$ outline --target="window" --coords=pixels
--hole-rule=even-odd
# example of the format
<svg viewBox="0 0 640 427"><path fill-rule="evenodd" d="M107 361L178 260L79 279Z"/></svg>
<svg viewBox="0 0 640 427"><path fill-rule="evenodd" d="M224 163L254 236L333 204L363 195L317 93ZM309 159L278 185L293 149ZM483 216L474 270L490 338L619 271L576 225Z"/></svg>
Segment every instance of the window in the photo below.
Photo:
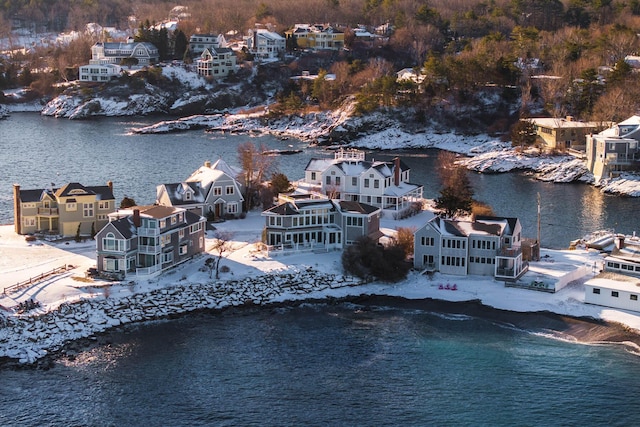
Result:
<svg viewBox="0 0 640 427"><path fill-rule="evenodd" d="M174 225L177 223L177 218L174 214L174 216L171 216L171 224Z"/></svg>
<svg viewBox="0 0 640 427"><path fill-rule="evenodd" d="M341 180L340 177L336 177L335 180L335 185L338 186L341 184Z"/></svg>
<svg viewBox="0 0 640 427"><path fill-rule="evenodd" d="M173 252L167 252L162 254L162 262L165 263L172 262L173 260Z"/></svg>
<svg viewBox="0 0 640 427"><path fill-rule="evenodd" d="M83 206L83 217L93 217L94 215L94 207L93 203L84 203Z"/></svg>
<svg viewBox="0 0 640 427"><path fill-rule="evenodd" d="M630 300L637 301L638 299L638 295L632 294L630 296Z"/></svg>
<svg viewBox="0 0 640 427"><path fill-rule="evenodd" d="M356 186L358 185L357 182L357 177L352 177L351 182L352 180L351 184L352 186Z"/></svg>
<svg viewBox="0 0 640 427"><path fill-rule="evenodd" d="M184 244L186 245L181 245L179 248L179 254L182 255L186 255L188 251L188 245Z"/></svg>
<svg viewBox="0 0 640 427"><path fill-rule="evenodd" d="M110 232L105 235L102 241L103 245L102 249L106 251L122 251L126 250L126 246L125 241L116 239L115 235Z"/></svg>
<svg viewBox="0 0 640 427"><path fill-rule="evenodd" d="M213 194L217 196L221 195L221 187L216 186L213 190Z"/></svg>
<svg viewBox="0 0 640 427"><path fill-rule="evenodd" d="M315 182L316 178L316 172L311 172L311 180L314 180Z"/></svg>
<svg viewBox="0 0 640 427"><path fill-rule="evenodd" d="M108 220L108 216L105 214L98 214L97 216L97 220L100 221L106 221Z"/></svg>
<svg viewBox="0 0 640 427"><path fill-rule="evenodd" d="M615 298L619 297L619 292L617 291L611 291L611 296L613 297L617 297Z"/></svg>
<svg viewBox="0 0 640 427"><path fill-rule="evenodd" d="M364 181L364 186L365 188L369 188L370 186L370 180L367 178L365 178Z"/></svg>
<svg viewBox="0 0 640 427"><path fill-rule="evenodd" d="M119 270L119 266L118 259L105 258L104 260L103 258L103 270L106 271L117 271Z"/></svg>
<svg viewBox="0 0 640 427"><path fill-rule="evenodd" d="M238 204L236 203L228 203L227 206L227 212L230 213L237 213L238 211Z"/></svg>
<svg viewBox="0 0 640 427"><path fill-rule="evenodd" d="M185 200L188 201L192 200L192 193L190 192L186 192L185 195Z"/></svg>
<svg viewBox="0 0 640 427"><path fill-rule="evenodd" d="M35 227L36 225L36 218L34 217L25 217L24 216L23 221L24 226L29 227Z"/></svg>
<svg viewBox="0 0 640 427"><path fill-rule="evenodd" d="M159 227L162 229L166 227L166 219L165 221L164 219L159 221Z"/></svg>
<svg viewBox="0 0 640 427"><path fill-rule="evenodd" d="M375 189L379 188L379 181L380 180L376 179L372 182L374 183L374 188L377 188Z"/></svg>
<svg viewBox="0 0 640 427"><path fill-rule="evenodd" d="M326 185L331 185L331 176L326 176Z"/></svg>
<svg viewBox="0 0 640 427"><path fill-rule="evenodd" d="M234 187L232 186L226 186L226 195L230 195L234 194Z"/></svg>
<svg viewBox="0 0 640 427"><path fill-rule="evenodd" d="M66 206L66 211L76 211L77 209L77 203L67 203Z"/></svg>
<svg viewBox="0 0 640 427"><path fill-rule="evenodd" d="M106 210L109 209L109 202L107 201L99 201L98 204L98 209L102 210Z"/></svg>

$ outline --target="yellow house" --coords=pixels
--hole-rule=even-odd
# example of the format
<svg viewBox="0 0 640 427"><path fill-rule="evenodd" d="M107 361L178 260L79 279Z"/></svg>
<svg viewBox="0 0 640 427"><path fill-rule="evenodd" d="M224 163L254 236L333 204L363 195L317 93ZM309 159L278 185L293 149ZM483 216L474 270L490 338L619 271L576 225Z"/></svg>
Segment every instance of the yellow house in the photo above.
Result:
<svg viewBox="0 0 640 427"><path fill-rule="evenodd" d="M544 141L545 148L551 150L556 149L561 150L574 149L584 151L586 144L586 136L599 131L609 126L601 122L584 122L574 120L572 116L568 116L565 118L533 118L525 119L530 121L534 124L538 137Z"/></svg>
<svg viewBox="0 0 640 427"><path fill-rule="evenodd" d="M301 49L322 50L340 50L344 48L344 33L338 31L329 25L319 24L295 24L294 28L285 32L286 41L288 46L294 46Z"/></svg>
<svg viewBox="0 0 640 427"><path fill-rule="evenodd" d="M75 236L78 232L82 235L88 236L100 230L108 221L108 214L114 212L116 208L112 182L110 180L106 186L96 186L86 187L78 183L69 183L59 188L22 190L18 184L14 184L14 227L17 234L25 234L42 233L57 234L66 237Z"/></svg>

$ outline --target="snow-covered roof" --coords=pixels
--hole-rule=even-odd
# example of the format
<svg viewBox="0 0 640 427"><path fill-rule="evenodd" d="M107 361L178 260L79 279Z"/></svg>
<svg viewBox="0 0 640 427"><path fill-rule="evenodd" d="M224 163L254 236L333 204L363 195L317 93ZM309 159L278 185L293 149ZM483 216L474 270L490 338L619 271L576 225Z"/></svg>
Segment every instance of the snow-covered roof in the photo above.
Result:
<svg viewBox="0 0 640 427"><path fill-rule="evenodd" d="M526 120L528 120L535 124L539 126L550 128L597 128L603 124L600 122L584 122L572 119L562 118L530 118Z"/></svg>

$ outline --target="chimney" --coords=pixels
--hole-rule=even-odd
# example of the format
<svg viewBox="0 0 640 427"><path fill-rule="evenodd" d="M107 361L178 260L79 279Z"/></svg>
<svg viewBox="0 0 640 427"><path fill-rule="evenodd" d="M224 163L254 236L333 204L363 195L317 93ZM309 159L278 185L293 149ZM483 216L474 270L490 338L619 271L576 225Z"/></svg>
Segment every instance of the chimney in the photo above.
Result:
<svg viewBox="0 0 640 427"><path fill-rule="evenodd" d="M17 234L21 234L21 223L22 225L21 216L21 209L20 188L20 184L13 184L13 188L14 210L14 229Z"/></svg>
<svg viewBox="0 0 640 427"><path fill-rule="evenodd" d="M208 159L206 162L205 160L204 166L208 168L211 168L211 163Z"/></svg>
<svg viewBox="0 0 640 427"><path fill-rule="evenodd" d="M107 185L111 193L113 194L113 182L109 180L108 182L107 180Z"/></svg>
<svg viewBox="0 0 640 427"><path fill-rule="evenodd" d="M399 186L400 182L400 161L399 157L395 157L394 160L394 184L395 186Z"/></svg>
<svg viewBox="0 0 640 427"><path fill-rule="evenodd" d="M618 250L620 250L624 248L625 246L625 236L622 234L618 234L616 237L615 241L615 245Z"/></svg>
<svg viewBox="0 0 640 427"><path fill-rule="evenodd" d="M574 120L574 117L570 115L567 115L566 117L566 121L569 121L570 122Z"/></svg>
<svg viewBox="0 0 640 427"><path fill-rule="evenodd" d="M136 228L140 227L141 226L140 211L138 208L134 208L133 211L133 223Z"/></svg>

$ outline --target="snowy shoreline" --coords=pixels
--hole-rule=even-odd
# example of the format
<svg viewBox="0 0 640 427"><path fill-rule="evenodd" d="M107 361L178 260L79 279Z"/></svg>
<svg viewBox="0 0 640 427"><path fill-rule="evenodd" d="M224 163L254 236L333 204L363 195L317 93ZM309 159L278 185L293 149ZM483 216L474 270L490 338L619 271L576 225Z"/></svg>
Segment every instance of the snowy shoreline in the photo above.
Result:
<svg viewBox="0 0 640 427"><path fill-rule="evenodd" d="M466 157L458 161L468 169L480 173L504 173L518 171L531 172L535 178L542 181L560 183L580 182L595 185L594 176L587 170L585 161L570 155L541 155L535 150L530 150L524 153L506 143L486 135L466 136L453 133L422 132L418 133L408 133L396 123L366 135L360 135L342 146L378 150L421 149L433 148L453 152ZM352 134L363 128L362 119L345 114L331 113L315 113L304 117L294 116L283 119L265 119L266 112L248 114L208 115L189 116L176 120L162 121L152 125L131 130L133 133L144 134L167 133L181 131L205 129L212 132L267 134L279 137L295 138L314 143L328 140L335 134ZM604 193L633 197L640 197L640 176L624 172L619 178L603 179L596 186ZM264 124L261 120L269 122Z"/></svg>
<svg viewBox="0 0 640 427"><path fill-rule="evenodd" d="M450 315L464 315L492 320L529 333L544 334L549 337L588 344L621 344L640 354L640 331L631 329L623 324L584 316L574 316L546 311L526 312L500 309L484 304L478 299L457 301L429 298L410 298L382 293L356 292L364 283L346 276L321 274L315 271L307 271L296 274L268 275L240 280L180 284L146 293L135 293L123 298L102 297L61 304L57 309L43 314L10 317L5 320L3 337L0 341L0 367L47 367L59 358L74 357L77 352L82 351L105 334L122 332L117 328L135 324L192 315L201 312L215 313L231 309L271 309L275 307L291 307L303 304L328 304L351 303L364 307L380 306L417 309Z"/></svg>

